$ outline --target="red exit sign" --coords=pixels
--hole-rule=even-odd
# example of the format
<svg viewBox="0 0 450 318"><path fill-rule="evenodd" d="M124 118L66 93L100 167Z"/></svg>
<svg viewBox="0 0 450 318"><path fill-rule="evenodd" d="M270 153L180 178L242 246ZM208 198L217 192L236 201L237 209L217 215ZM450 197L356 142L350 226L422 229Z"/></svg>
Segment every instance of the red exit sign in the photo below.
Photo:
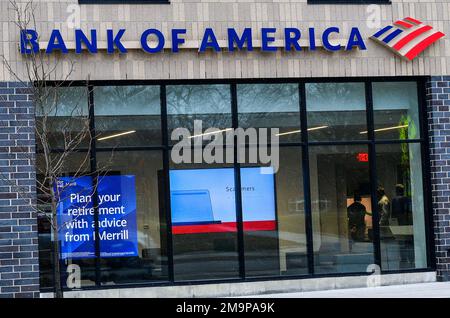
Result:
<svg viewBox="0 0 450 318"><path fill-rule="evenodd" d="M356 157L359 162L368 162L369 160L369 154L367 153L358 153Z"/></svg>

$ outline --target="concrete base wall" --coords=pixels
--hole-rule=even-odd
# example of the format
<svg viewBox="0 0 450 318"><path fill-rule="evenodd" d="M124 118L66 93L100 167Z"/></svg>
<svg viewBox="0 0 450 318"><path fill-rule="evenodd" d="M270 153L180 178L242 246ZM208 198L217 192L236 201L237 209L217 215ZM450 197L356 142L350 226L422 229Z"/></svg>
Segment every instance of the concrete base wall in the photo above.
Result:
<svg viewBox="0 0 450 318"><path fill-rule="evenodd" d="M175 286L132 288L125 288L84 291L73 291L64 293L66 298L165 298L220 297L230 297L292 292L301 292L323 290L377 286L408 284L428 282L436 282L436 272L421 272L419 273L412 273L398 274L342 277L335 277L304 279L253 282L231 283ZM50 298L54 295L50 293L41 293L41 298Z"/></svg>

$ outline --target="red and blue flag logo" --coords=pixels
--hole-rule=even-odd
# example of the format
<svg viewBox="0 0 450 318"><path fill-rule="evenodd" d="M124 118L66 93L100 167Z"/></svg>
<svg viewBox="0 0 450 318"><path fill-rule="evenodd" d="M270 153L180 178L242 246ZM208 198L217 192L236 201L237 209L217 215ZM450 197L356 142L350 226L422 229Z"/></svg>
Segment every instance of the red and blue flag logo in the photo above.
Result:
<svg viewBox="0 0 450 318"><path fill-rule="evenodd" d="M397 54L406 59L411 61L426 49L441 38L446 35L440 31L436 31L432 26L427 25L416 19L409 17L393 22L393 25L386 26L371 36L371 39L378 43L383 45Z"/></svg>

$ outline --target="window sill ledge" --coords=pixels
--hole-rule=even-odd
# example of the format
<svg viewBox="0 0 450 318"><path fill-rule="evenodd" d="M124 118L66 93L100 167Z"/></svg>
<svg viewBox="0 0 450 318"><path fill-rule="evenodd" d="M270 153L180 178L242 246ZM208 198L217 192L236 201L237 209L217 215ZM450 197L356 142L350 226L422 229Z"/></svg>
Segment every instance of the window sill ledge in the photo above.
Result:
<svg viewBox="0 0 450 318"><path fill-rule="evenodd" d="M170 1L162 0L78 0L79 5L110 5L114 4L117 5L121 4L134 5L153 5L170 4Z"/></svg>
<svg viewBox="0 0 450 318"><path fill-rule="evenodd" d="M365 5L374 4L381 5L390 5L392 4L391 0L308 0L307 3L313 5Z"/></svg>

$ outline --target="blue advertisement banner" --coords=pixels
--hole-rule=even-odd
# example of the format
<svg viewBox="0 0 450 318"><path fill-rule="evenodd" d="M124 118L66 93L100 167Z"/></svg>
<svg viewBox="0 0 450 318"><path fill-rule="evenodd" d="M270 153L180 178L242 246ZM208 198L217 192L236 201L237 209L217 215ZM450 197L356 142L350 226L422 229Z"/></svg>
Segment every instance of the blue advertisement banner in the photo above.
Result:
<svg viewBox="0 0 450 318"><path fill-rule="evenodd" d="M121 175L119 176L104 176L99 178L97 191L98 195L97 199L99 220L100 256L104 258L113 257L129 257L138 256L136 209L135 175ZM57 187L59 196L58 213L59 237L61 244L61 259L68 259L91 258L95 257L95 234L93 191L93 181L90 176L76 178L70 177L58 178Z"/></svg>

